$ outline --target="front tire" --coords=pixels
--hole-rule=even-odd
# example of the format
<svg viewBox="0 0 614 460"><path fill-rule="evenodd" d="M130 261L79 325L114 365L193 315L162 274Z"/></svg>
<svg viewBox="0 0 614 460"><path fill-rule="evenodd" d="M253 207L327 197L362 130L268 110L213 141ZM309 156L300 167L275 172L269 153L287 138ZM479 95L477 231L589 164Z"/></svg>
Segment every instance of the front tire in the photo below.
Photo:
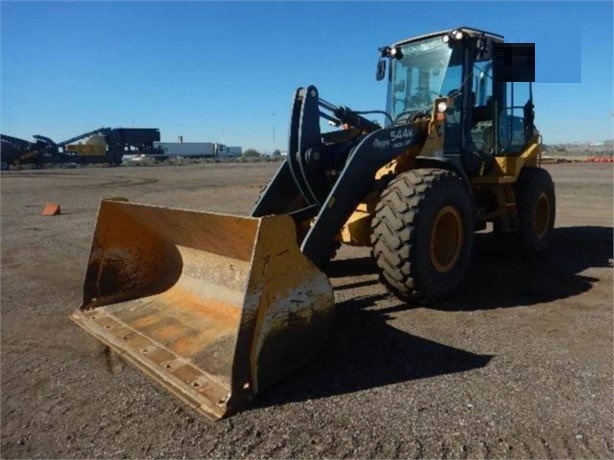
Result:
<svg viewBox="0 0 614 460"><path fill-rule="evenodd" d="M470 196L462 179L452 171L440 169L417 169L405 172L394 179L383 192L372 223L372 254L379 268L382 280L393 293L402 300L434 301L449 297L458 289L470 261L473 245L474 215Z"/></svg>

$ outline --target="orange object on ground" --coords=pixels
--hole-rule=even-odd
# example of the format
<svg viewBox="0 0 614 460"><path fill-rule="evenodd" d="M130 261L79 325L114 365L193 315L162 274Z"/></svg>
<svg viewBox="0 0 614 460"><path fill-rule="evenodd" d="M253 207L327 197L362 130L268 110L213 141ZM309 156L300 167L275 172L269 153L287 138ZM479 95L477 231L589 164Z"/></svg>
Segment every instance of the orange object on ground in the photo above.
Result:
<svg viewBox="0 0 614 460"><path fill-rule="evenodd" d="M51 202L47 202L42 212L41 213L42 216L49 216L60 215L61 213L61 209L59 204Z"/></svg>

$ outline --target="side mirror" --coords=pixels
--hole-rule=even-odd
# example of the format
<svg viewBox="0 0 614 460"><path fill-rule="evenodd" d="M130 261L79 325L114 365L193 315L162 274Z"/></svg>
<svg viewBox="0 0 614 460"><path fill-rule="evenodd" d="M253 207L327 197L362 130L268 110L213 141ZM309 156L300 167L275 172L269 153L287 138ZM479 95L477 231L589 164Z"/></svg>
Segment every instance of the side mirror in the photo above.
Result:
<svg viewBox="0 0 614 460"><path fill-rule="evenodd" d="M385 78L386 74L386 59L381 57L378 61L377 65L376 76L376 80L379 81Z"/></svg>

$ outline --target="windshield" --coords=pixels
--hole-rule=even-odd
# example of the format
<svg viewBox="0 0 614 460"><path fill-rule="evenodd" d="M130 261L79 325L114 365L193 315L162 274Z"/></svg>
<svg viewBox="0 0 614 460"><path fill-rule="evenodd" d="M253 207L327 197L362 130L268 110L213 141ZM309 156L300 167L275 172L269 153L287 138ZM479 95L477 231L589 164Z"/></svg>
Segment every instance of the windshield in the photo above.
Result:
<svg viewBox="0 0 614 460"><path fill-rule="evenodd" d="M431 111L435 98L449 95L460 90L462 82L462 47L451 45L442 41L442 36L400 46L403 58L391 60L392 72L392 77L389 83L388 100L388 111L396 122L418 112Z"/></svg>

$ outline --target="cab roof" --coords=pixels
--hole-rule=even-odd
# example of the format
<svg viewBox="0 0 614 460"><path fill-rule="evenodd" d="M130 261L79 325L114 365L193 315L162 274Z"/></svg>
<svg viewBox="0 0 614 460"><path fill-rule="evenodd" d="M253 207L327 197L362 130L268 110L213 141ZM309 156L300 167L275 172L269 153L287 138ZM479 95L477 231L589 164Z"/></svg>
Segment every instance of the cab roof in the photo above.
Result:
<svg viewBox="0 0 614 460"><path fill-rule="evenodd" d="M404 45L409 43L444 35L452 31L452 30L459 31L459 30L471 37L478 37L484 35L491 37L494 41L503 43L504 39L503 35L497 34L490 32L472 28L464 26L459 27L427 34L419 36L408 38L395 43L391 46L397 46Z"/></svg>

